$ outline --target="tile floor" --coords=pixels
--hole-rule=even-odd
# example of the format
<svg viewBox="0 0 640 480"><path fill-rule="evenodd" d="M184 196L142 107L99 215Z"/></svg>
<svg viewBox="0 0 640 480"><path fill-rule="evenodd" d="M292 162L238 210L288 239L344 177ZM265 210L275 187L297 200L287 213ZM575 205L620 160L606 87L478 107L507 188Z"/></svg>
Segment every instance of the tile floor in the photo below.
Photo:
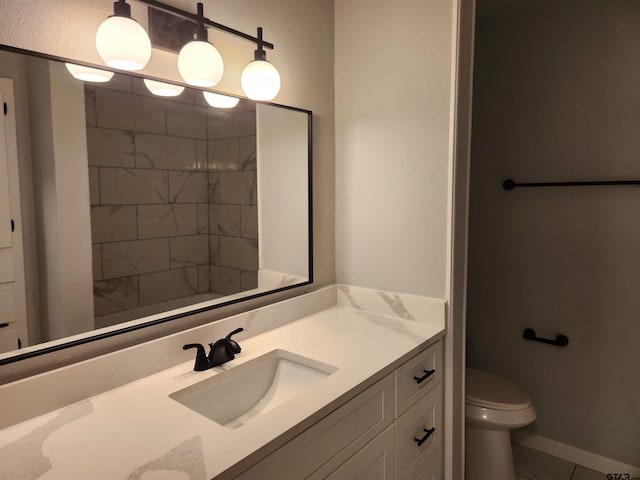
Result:
<svg viewBox="0 0 640 480"><path fill-rule="evenodd" d="M606 480L606 475L572 463L567 461L517 444L512 444L513 450L514 462L516 473L516 480Z"/></svg>

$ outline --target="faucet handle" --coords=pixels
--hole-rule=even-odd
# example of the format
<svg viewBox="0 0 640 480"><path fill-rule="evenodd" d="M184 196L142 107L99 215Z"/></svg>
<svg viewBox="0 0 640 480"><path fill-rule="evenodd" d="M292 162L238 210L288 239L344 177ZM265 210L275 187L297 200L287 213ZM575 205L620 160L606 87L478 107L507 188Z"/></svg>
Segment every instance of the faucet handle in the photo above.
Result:
<svg viewBox="0 0 640 480"><path fill-rule="evenodd" d="M192 348L196 348L197 350L196 358L194 367L194 371L203 371L209 369L211 366L206 354L204 346L201 344L183 344L183 350L187 350Z"/></svg>
<svg viewBox="0 0 640 480"><path fill-rule="evenodd" d="M225 338L227 340L228 344L227 344L230 348L231 349L233 354L237 354L241 352L241 348L239 344L235 341L231 339L232 335L233 335L237 334L245 330L241 327L239 328L234 330L228 334ZM227 352L230 353L232 352Z"/></svg>

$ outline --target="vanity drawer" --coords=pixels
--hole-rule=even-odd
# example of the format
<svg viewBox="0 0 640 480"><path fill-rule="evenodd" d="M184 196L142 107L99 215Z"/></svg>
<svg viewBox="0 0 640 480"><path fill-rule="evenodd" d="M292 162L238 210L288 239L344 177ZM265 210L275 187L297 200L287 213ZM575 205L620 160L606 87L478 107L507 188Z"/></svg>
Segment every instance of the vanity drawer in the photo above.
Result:
<svg viewBox="0 0 640 480"><path fill-rule="evenodd" d="M436 456L441 451L442 435L442 386L438 384L396 421L396 480L414 480ZM424 440L429 431L433 432L419 446L416 439Z"/></svg>
<svg viewBox="0 0 640 480"><path fill-rule="evenodd" d="M393 376L391 374L345 404L277 450L235 478L243 480L302 480L313 474L313 478L324 478L393 423Z"/></svg>
<svg viewBox="0 0 640 480"><path fill-rule="evenodd" d="M442 363L442 342L439 341L411 359L398 368L395 372L396 408L396 418L400 417L405 411L415 403L441 381Z"/></svg>

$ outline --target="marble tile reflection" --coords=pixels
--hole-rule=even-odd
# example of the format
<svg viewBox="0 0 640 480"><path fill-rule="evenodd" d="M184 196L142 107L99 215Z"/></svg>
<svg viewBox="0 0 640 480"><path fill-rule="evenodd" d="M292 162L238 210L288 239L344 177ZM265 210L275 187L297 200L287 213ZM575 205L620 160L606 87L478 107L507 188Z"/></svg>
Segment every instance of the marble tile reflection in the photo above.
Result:
<svg viewBox="0 0 640 480"><path fill-rule="evenodd" d="M192 139L149 134L135 134L136 164L138 168L166 169L177 170L186 170L193 171L197 170L197 160L196 141Z"/></svg>
<svg viewBox="0 0 640 480"><path fill-rule="evenodd" d="M232 121L235 114L235 109L232 111L220 109L209 109L207 113L207 130L208 128L207 137L209 139L217 139L225 137L223 130L225 124L227 124Z"/></svg>
<svg viewBox="0 0 640 480"><path fill-rule="evenodd" d="M89 179L90 201L90 205L96 205L100 203L99 186L99 169L96 167L89 167Z"/></svg>
<svg viewBox="0 0 640 480"><path fill-rule="evenodd" d="M188 267L185 268L141 275L139 277L140 301L140 305L147 305L156 303L167 300L188 296L198 293L198 267Z"/></svg>
<svg viewBox="0 0 640 480"><path fill-rule="evenodd" d="M134 95L104 88L96 88L96 110L97 126L101 127L128 130L137 132L156 133L162 134L166 133L165 108L161 100Z"/></svg>
<svg viewBox="0 0 640 480"><path fill-rule="evenodd" d="M137 207L138 215L138 235L140 239L164 237L184 235L193 235L197 233L197 208L195 204L177 204L173 205L141 205Z"/></svg>
<svg viewBox="0 0 640 480"><path fill-rule="evenodd" d="M108 205L143 204L164 203L168 202L168 180L166 171L156 171L144 169L118 168L110 168L100 167L100 182L101 204Z"/></svg>
<svg viewBox="0 0 640 480"><path fill-rule="evenodd" d="M234 237L220 236L220 263L222 266L235 268L245 270L250 270L257 271L258 265L258 241L254 239L250 239L239 237Z"/></svg>
<svg viewBox="0 0 640 480"><path fill-rule="evenodd" d="M240 270L215 265L211 265L210 272L211 291L225 295L231 295L243 291L242 282L242 271Z"/></svg>
<svg viewBox="0 0 640 480"><path fill-rule="evenodd" d="M208 175L208 202L212 204L216 204L220 203L220 173L209 172Z"/></svg>
<svg viewBox="0 0 640 480"><path fill-rule="evenodd" d="M206 109L191 105L187 105L175 102L167 102L166 110L167 112L167 134L172 136L194 138L203 140L207 139Z"/></svg>
<svg viewBox="0 0 640 480"><path fill-rule="evenodd" d="M243 290L247 290L254 289L258 287L258 276L257 272L245 272L247 271L241 273L241 286Z"/></svg>
<svg viewBox="0 0 640 480"><path fill-rule="evenodd" d="M257 206L251 206L241 205L241 236L248 238L258 239L258 210Z"/></svg>
<svg viewBox="0 0 640 480"><path fill-rule="evenodd" d="M132 93L134 80L138 82L138 79L135 79L125 74L120 74L116 73L109 82L102 83L99 88L103 88L128 93Z"/></svg>
<svg viewBox="0 0 640 480"><path fill-rule="evenodd" d="M211 171L235 171L239 170L239 151L239 138L226 138L208 142L208 169Z"/></svg>
<svg viewBox="0 0 640 480"><path fill-rule="evenodd" d="M133 132L121 130L101 128L87 128L88 164L94 166L135 167L134 144Z"/></svg>
<svg viewBox="0 0 640 480"><path fill-rule="evenodd" d="M101 245L95 243L92 247L92 269L93 281L102 280L102 258Z"/></svg>
<svg viewBox="0 0 640 480"><path fill-rule="evenodd" d="M220 202L224 204L256 205L257 201L257 176L255 172L220 172Z"/></svg>
<svg viewBox="0 0 640 480"><path fill-rule="evenodd" d="M160 98L151 94L140 79L117 75L109 85L85 85L90 184L92 209L92 233L96 313L104 314L207 291L215 284L218 291L228 294L257 287L258 243L256 128L255 104L243 101L232 111L210 108L200 93L187 91L175 98Z"/></svg>
<svg viewBox="0 0 640 480"><path fill-rule="evenodd" d="M248 136L239 138L239 169L243 171L256 171L257 167L256 138L255 136Z"/></svg>
<svg viewBox="0 0 640 480"><path fill-rule="evenodd" d="M170 244L169 239L154 239L150 240L140 240L124 242L119 242L107 243L102 246L103 268L103 275L105 279L129 276L144 273L154 272L169 269L170 265Z"/></svg>
<svg viewBox="0 0 640 480"><path fill-rule="evenodd" d="M207 173L201 172L179 171L169 171L169 199L170 203L203 203L207 202L208 196L208 177Z"/></svg>
<svg viewBox="0 0 640 480"><path fill-rule="evenodd" d="M207 141L202 140L198 140L196 143L196 153L197 171L208 171L208 145Z"/></svg>
<svg viewBox="0 0 640 480"><path fill-rule="evenodd" d="M205 234L209 233L209 207L208 203L197 204L197 234Z"/></svg>
<svg viewBox="0 0 640 480"><path fill-rule="evenodd" d="M209 291L210 287L210 278L209 280L210 272L210 267L207 263L207 265L202 265L198 266L198 292L201 293Z"/></svg>
<svg viewBox="0 0 640 480"><path fill-rule="evenodd" d="M137 232L136 207L132 205L123 205L121 206L95 206L91 208L91 220L92 242L99 243L132 240L137 239Z"/></svg>
<svg viewBox="0 0 640 480"><path fill-rule="evenodd" d="M255 110L243 108L240 104L239 107L229 121L222 122L218 125L218 129L217 133L220 138L239 137L256 135L256 119ZM249 104L244 105L248 106Z"/></svg>
<svg viewBox="0 0 640 480"><path fill-rule="evenodd" d="M220 236L216 235L209 235L209 253L210 263L218 265L220 264Z"/></svg>
<svg viewBox="0 0 640 480"><path fill-rule="evenodd" d="M94 282L94 312L96 316L102 315L119 311L136 307L138 306L138 276L128 277Z"/></svg>
<svg viewBox="0 0 640 480"><path fill-rule="evenodd" d="M241 230L240 205L210 205L209 210L209 225L210 233L222 235L238 236Z"/></svg>
<svg viewBox="0 0 640 480"><path fill-rule="evenodd" d="M188 236L174 237L170 239L170 268L178 268L188 266L201 265L209 263L209 235L197 235L195 236Z"/></svg>

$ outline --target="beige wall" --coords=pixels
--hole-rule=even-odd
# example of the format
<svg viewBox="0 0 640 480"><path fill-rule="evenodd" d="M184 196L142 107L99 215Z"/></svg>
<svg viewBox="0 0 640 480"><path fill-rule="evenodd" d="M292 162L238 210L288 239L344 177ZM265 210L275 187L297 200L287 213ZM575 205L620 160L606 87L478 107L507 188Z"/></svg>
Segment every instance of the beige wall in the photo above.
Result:
<svg viewBox="0 0 640 480"><path fill-rule="evenodd" d="M468 364L493 371L521 385L530 394L539 418L529 429L540 435L633 465L640 465L638 408L640 395L637 367L640 363L638 316L640 208L638 187L549 188L502 190L501 183L508 176L522 182L640 178L639 85L640 3L634 0L574 0L506 3L480 0L477 26L472 160L471 165L471 199L468 340ZM551 337L564 332L571 341L564 349L521 340L524 327L533 328L541 336Z"/></svg>
<svg viewBox="0 0 640 480"><path fill-rule="evenodd" d="M368 287L445 298L447 287L447 264L450 133L453 1L442 0L390 2L379 0L351 0L336 2L336 267L338 282Z"/></svg>

